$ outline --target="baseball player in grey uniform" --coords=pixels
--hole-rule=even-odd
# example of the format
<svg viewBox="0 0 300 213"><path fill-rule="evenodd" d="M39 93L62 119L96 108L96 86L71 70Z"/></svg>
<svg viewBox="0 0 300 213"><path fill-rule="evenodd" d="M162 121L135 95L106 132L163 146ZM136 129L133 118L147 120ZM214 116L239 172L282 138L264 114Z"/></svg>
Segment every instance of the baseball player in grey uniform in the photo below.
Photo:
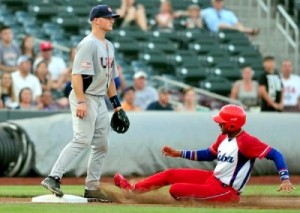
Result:
<svg viewBox="0 0 300 213"><path fill-rule="evenodd" d="M108 111L105 103L104 96L107 95L114 107L114 112L110 124L115 131L119 133L125 133L129 127L129 121L124 111L121 107L116 91L114 80L117 75L116 64L114 58L114 48L111 42L105 39L105 34L113 29L114 19L120 16L113 13L110 7L106 5L99 5L92 8L90 15L90 19L92 27L92 32L83 39L79 44L77 48L72 73L72 88L69 98L72 116L73 128L74 135L72 140L61 152L48 177L43 180L41 184L58 197L62 197L63 193L60 188L60 180L68 168L68 164L87 147L91 144L91 152L87 168L87 173L84 197L98 200L104 202L111 202L112 200L104 192L99 189L102 165L108 148L108 137L110 129Z"/></svg>

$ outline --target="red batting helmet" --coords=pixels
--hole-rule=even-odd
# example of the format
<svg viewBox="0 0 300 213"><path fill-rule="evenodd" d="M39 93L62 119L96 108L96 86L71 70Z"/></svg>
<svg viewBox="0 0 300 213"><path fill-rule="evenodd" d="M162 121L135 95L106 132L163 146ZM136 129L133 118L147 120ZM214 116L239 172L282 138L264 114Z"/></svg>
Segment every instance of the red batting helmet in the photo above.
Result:
<svg viewBox="0 0 300 213"><path fill-rule="evenodd" d="M228 131L235 131L239 129L245 124L246 120L246 114L243 108L237 105L229 104L230 105L226 105L221 108L218 114L213 116L213 120L217 123L220 123L225 125L225 129Z"/></svg>

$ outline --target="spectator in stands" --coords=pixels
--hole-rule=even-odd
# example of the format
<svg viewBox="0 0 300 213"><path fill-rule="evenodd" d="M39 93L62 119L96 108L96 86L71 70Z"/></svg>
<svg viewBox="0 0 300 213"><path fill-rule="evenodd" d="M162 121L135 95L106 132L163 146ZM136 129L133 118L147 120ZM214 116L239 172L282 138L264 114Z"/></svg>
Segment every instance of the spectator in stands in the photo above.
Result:
<svg viewBox="0 0 300 213"><path fill-rule="evenodd" d="M172 111L173 109L172 105L169 102L169 97L170 91L165 87L159 87L158 90L158 100L153 102L148 105L147 110L155 110Z"/></svg>
<svg viewBox="0 0 300 213"><path fill-rule="evenodd" d="M156 23L159 30L172 30L174 26L173 25L173 21L175 17L175 14L174 14L171 2L167 0L163 0L165 1L161 1L159 12L156 16Z"/></svg>
<svg viewBox="0 0 300 213"><path fill-rule="evenodd" d="M17 68L17 60L20 55L21 55L21 51L17 45L13 43L13 32L9 26L2 26L0 30L1 41L0 44L0 71L5 72L12 72L16 70Z"/></svg>
<svg viewBox="0 0 300 213"><path fill-rule="evenodd" d="M248 110L252 107L257 107L259 103L258 86L258 82L252 79L254 74L254 72L250 66L249 65L245 65L241 70L241 75L242 79L235 82L233 85L230 96L231 99L237 100L241 101L241 102L246 110Z"/></svg>
<svg viewBox="0 0 300 213"><path fill-rule="evenodd" d="M146 73L142 71L139 71L135 73L133 77L134 81L135 95L135 105L143 110L145 110L149 104L150 103L155 101L159 98L158 97L156 89L148 85L147 84L147 75Z"/></svg>
<svg viewBox="0 0 300 213"><path fill-rule="evenodd" d="M198 105L197 102L197 98L195 90L191 87L189 87L183 90L183 104L179 105L176 109L178 111L187 111L191 112L200 111L209 111L209 108L203 107Z"/></svg>
<svg viewBox="0 0 300 213"><path fill-rule="evenodd" d="M34 40L32 36L30 35L25 35L22 40L21 43L21 51L22 55L25 55L27 56L31 59L32 65L36 57L36 54L34 48Z"/></svg>
<svg viewBox="0 0 300 213"><path fill-rule="evenodd" d="M63 109L67 109L66 108L65 106L61 106L59 102L54 101L53 98L52 94L50 90L44 90L41 99L41 104L42 108L41 109L45 111L54 111Z"/></svg>
<svg viewBox="0 0 300 213"><path fill-rule="evenodd" d="M30 73L32 65L31 64L30 60L31 59L26 56L23 55L18 58L18 63L17 61L18 66L18 70L12 73L12 78L15 91L15 96L19 98L19 94L22 89L27 87L30 88L33 94L34 101L39 102L39 99L42 93L42 88L40 83L37 77L34 75Z"/></svg>
<svg viewBox="0 0 300 213"><path fill-rule="evenodd" d="M21 89L18 98L19 96L19 104L17 108L16 106L16 109L25 110L37 110L42 108L42 105L40 104L35 104L35 102L33 100L33 93L30 87L25 87Z"/></svg>
<svg viewBox="0 0 300 213"><path fill-rule="evenodd" d="M223 0L212 0L212 7L207 8L202 10L202 16L209 30L213 32L218 32L219 30L226 29L230 29L237 30L250 35L256 35L259 33L259 29L246 27L241 23L238 20L238 19L235 14L231 11L223 8L224 4Z"/></svg>
<svg viewBox="0 0 300 213"><path fill-rule="evenodd" d="M133 86L129 86L131 87L128 87L124 90L122 94L123 100L121 104L121 105L125 112L126 111L140 111L142 110L138 107L134 105L135 95L135 90Z"/></svg>
<svg viewBox="0 0 300 213"><path fill-rule="evenodd" d="M42 60L37 64L35 68L34 73L37 77L38 78L41 85L43 91L47 90L51 90L52 88L52 80L49 73L46 61Z"/></svg>
<svg viewBox="0 0 300 213"><path fill-rule="evenodd" d="M1 85L0 89L1 99L1 105L5 108L14 108L18 106L13 85L12 80L11 73L7 72L4 72L1 77Z"/></svg>
<svg viewBox="0 0 300 213"><path fill-rule="evenodd" d="M272 56L266 56L263 60L264 73L260 76L259 81L259 94L261 98L261 111L282 111L283 109L283 101L284 93L282 83L280 77L275 71L276 64L275 62L275 58Z"/></svg>
<svg viewBox="0 0 300 213"><path fill-rule="evenodd" d="M142 30L145 31L147 31L147 20L144 6L141 4L139 4L135 5L135 0L122 0L121 7L115 11L120 15L119 21L118 19L117 22L121 21L120 22L119 24L121 28L126 28L127 26L136 25Z"/></svg>
<svg viewBox="0 0 300 213"><path fill-rule="evenodd" d="M122 93L122 91L124 91L127 87L126 79L125 78L123 74L123 69L121 65L119 64L117 64L118 78L117 76L114 80L116 85L116 89Z"/></svg>
<svg viewBox="0 0 300 213"><path fill-rule="evenodd" d="M283 111L288 112L299 112L300 110L300 77L297 75L293 74L293 66L291 61L289 60L284 60L281 65L281 79L283 84L284 90L284 98L283 103L284 107Z"/></svg>
<svg viewBox="0 0 300 213"><path fill-rule="evenodd" d="M203 28L203 23L201 15L201 10L199 6L195 4L193 4L188 7L188 16L186 20L186 28L191 29L199 28Z"/></svg>
<svg viewBox="0 0 300 213"><path fill-rule="evenodd" d="M66 65L64 61L61 57L55 56L52 55L52 49L53 51L52 43L47 41L43 41L45 42L40 43L40 55L35 61L33 65L34 68L41 60L45 60L48 65L48 69L50 72L53 83L56 83L61 75L62 75L64 70L66 69Z"/></svg>

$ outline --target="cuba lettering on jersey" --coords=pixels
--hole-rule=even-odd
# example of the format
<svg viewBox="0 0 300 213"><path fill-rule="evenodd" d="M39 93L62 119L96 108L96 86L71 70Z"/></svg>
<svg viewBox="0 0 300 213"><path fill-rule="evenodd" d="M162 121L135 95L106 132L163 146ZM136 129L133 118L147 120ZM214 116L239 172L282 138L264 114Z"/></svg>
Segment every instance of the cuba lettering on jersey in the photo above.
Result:
<svg viewBox="0 0 300 213"><path fill-rule="evenodd" d="M227 135L221 134L213 145L209 148L211 152L217 156L217 165L214 171L214 176L224 183L232 187L237 191L241 192L243 188L249 179L256 157L261 159L265 157L271 149L271 147L262 142L258 139L250 135L244 131L243 131L233 139L229 139Z"/></svg>

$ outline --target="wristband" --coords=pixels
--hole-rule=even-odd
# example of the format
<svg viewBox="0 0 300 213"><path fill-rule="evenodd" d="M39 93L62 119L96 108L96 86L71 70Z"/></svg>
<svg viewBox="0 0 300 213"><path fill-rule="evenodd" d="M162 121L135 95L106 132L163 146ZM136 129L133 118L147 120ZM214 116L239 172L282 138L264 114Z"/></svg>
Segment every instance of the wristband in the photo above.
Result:
<svg viewBox="0 0 300 213"><path fill-rule="evenodd" d="M279 175L281 180L283 181L284 180L289 179L289 174L288 170L281 170L280 172L279 170Z"/></svg>
<svg viewBox="0 0 300 213"><path fill-rule="evenodd" d="M195 150L189 151L191 150L182 150L181 153L181 157L186 159L195 160L196 160L196 152Z"/></svg>
<svg viewBox="0 0 300 213"><path fill-rule="evenodd" d="M114 109L118 107L121 107L121 105L117 95L114 96L110 98L109 99Z"/></svg>

